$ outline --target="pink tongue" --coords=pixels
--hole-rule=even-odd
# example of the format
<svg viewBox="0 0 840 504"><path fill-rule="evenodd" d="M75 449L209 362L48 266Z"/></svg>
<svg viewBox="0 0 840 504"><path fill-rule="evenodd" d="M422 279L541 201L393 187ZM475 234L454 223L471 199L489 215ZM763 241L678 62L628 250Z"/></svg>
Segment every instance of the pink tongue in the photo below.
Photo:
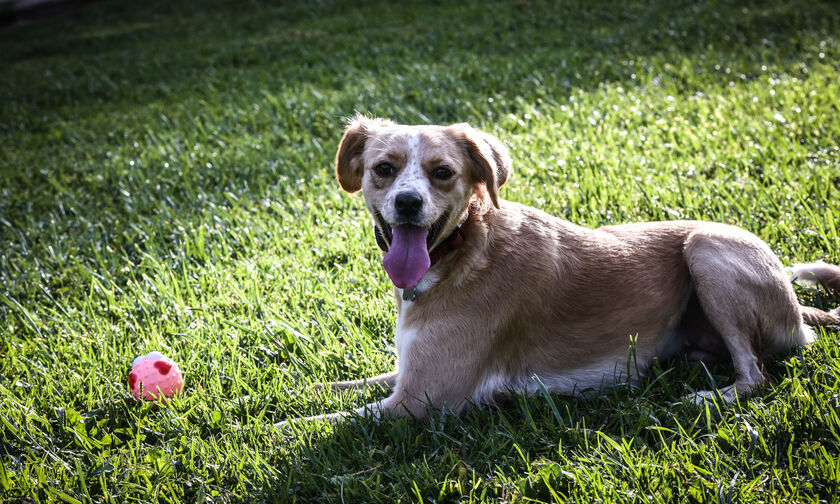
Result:
<svg viewBox="0 0 840 504"><path fill-rule="evenodd" d="M427 248L426 241L428 230L423 228L409 225L392 227L393 236L390 248L384 258L383 263L385 269L395 286L402 289L413 287L430 267L430 259Z"/></svg>

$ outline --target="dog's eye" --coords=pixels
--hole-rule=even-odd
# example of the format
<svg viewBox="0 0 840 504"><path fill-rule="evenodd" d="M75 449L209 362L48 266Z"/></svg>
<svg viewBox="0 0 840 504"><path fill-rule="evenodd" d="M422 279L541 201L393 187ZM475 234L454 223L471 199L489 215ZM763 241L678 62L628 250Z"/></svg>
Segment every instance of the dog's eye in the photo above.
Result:
<svg viewBox="0 0 840 504"><path fill-rule="evenodd" d="M434 168L433 175L436 179L444 180L449 179L454 173L448 168L444 166Z"/></svg>
<svg viewBox="0 0 840 504"><path fill-rule="evenodd" d="M374 170L379 176L386 177L392 175L394 171L394 166L389 163L381 163L375 166Z"/></svg>

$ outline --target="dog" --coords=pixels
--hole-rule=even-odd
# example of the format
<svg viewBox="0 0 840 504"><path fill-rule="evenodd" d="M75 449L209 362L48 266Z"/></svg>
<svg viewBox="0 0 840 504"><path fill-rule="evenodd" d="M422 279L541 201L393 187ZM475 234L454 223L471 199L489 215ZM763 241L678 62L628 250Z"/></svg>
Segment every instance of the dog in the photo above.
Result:
<svg viewBox="0 0 840 504"><path fill-rule="evenodd" d="M814 342L813 325L840 325L840 308L830 312L799 305L786 270L767 244L751 233L729 225L696 221L654 222L584 228L524 205L502 200L498 191L511 174L511 157L501 141L465 123L446 126L405 126L386 120L358 116L350 120L338 147L334 168L341 188L352 194L362 190L383 256L383 265L393 284L398 313L395 335L398 370L375 377L328 384L335 391L379 384L393 391L387 398L357 409L355 414L377 418L385 415L423 418L442 407L459 414L470 404L484 405L512 392L533 394L542 390L567 395L582 395L637 379L657 361L733 362L735 383L717 391L698 391L691 399L698 402L720 396L726 402L745 397L767 382L762 370L762 358ZM840 291L840 267L820 262L793 267L794 276ZM349 413L335 413L301 419L339 421Z"/></svg>

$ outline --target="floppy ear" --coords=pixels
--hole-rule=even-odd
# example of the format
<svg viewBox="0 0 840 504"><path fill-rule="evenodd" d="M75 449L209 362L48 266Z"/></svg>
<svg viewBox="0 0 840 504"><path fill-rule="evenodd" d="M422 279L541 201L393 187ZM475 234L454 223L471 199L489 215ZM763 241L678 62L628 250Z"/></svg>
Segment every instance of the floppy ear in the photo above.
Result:
<svg viewBox="0 0 840 504"><path fill-rule="evenodd" d="M499 209L498 190L507 180L512 167L512 162L508 150L498 139L467 124L453 124L450 128L454 130L457 141L466 154L471 163L474 180L485 185L489 196L494 206Z"/></svg>
<svg viewBox="0 0 840 504"><path fill-rule="evenodd" d="M354 193L360 190L363 172L362 155L367 138L370 131L369 120L363 116L358 115L350 120L339 145L335 161L335 166L337 178L342 188L349 193Z"/></svg>
<svg viewBox="0 0 840 504"><path fill-rule="evenodd" d="M362 156L366 142L372 132L379 127L391 126L395 124L390 120L378 118L368 118L360 113L348 120L348 125L340 142L336 156L335 163L336 174L341 187L349 193L354 193L360 190L364 168L362 160Z"/></svg>

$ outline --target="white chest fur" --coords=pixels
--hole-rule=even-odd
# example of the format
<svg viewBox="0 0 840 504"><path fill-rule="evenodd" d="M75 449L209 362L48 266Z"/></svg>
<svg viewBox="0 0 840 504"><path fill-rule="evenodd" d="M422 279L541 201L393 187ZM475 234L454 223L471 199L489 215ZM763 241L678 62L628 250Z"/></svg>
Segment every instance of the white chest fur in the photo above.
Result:
<svg viewBox="0 0 840 504"><path fill-rule="evenodd" d="M397 352L398 366L402 368L402 363L406 361L411 346L417 337L418 333L417 329L413 327L408 327L405 321L407 311L411 310L413 302L409 301L403 301L397 320L395 331L395 343Z"/></svg>
<svg viewBox="0 0 840 504"><path fill-rule="evenodd" d="M398 289L396 294L403 299L398 316L395 331L395 342L397 350L398 361L403 362L412 343L416 338L418 334L418 329L414 327L409 327L405 321L409 312L415 307L417 299L406 299L404 295L404 290ZM429 269L422 277L415 287L417 297L425 295L439 282L439 275L433 269Z"/></svg>

